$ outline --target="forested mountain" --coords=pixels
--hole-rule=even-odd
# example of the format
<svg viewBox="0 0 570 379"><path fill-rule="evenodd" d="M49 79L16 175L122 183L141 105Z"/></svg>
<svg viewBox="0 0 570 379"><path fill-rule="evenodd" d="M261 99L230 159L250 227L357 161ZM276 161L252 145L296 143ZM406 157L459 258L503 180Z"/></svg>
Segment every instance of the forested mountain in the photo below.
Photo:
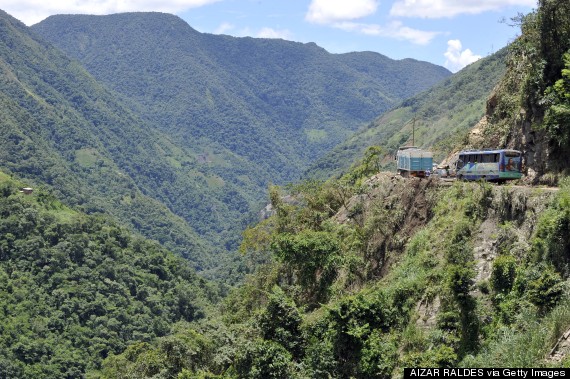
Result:
<svg viewBox="0 0 570 379"><path fill-rule="evenodd" d="M54 16L30 29L2 12L2 122L2 167L23 177L45 183L59 196L72 205L81 205L86 212L109 212L145 235L159 241L190 260L201 270L217 269L230 276L236 276L226 262L239 243L241 230L252 220L250 213L263 202L268 184L293 180L314 159L346 136L359 125L403 98L450 75L447 70L430 64L409 60L396 62L374 53L332 55L313 44L306 45L283 41L233 38L198 33L177 17L158 13L126 14L101 17L81 16ZM36 34L49 39L83 63L91 75L77 62L65 56Z"/></svg>
<svg viewBox="0 0 570 379"><path fill-rule="evenodd" d="M197 157L177 143L194 134L163 134L149 114L144 113L142 100L108 91L84 71L7 15L0 18L2 86L3 165L16 174L48 182L28 196L17 189L28 184L0 174L0 376L15 378L245 378L255 379L276 378L401 378L403 367L570 367L570 181L565 170L570 142L570 6L566 0L540 0L538 10L520 19L523 35L505 52L465 69L488 72L480 85L492 87L494 66L507 61L506 74L488 97L485 128L481 128L477 143L526 148L525 159L541 175L558 179L559 187L509 186L401 177L390 172L377 173L390 145L367 147L363 156L340 176L269 188L270 217L246 229L240 251L259 266L215 308L218 292L183 261L157 244L137 237L102 215L85 215L62 205L51 193L58 192L90 212L105 210L103 187L118 180L112 191L130 188L107 209L120 215L120 207L138 198L142 206L152 200L143 194L172 177L183 178L177 167L218 175L219 151L229 152L220 140L220 149ZM435 146L474 146L473 133L465 139L467 124L477 122L483 99L476 80L459 74L429 95L431 104L414 97L391 115L399 124L389 130L391 142L407 143L410 124L401 121L418 112L434 123L457 126L460 137L418 131L418 137ZM122 151L135 147L158 159L141 161ZM99 91L82 92L92 81ZM455 115L429 110L456 109ZM64 104L84 104L81 112ZM122 114L102 112L109 107ZM152 164L166 162L153 172ZM134 174L148 168L148 176ZM159 138L152 144L145 137Z"/></svg>
<svg viewBox="0 0 570 379"><path fill-rule="evenodd" d="M27 179L31 185L45 185L57 196L70 205L78 207L88 213L106 212L113 215L142 233L168 246L189 259L198 267L206 267L215 249L202 239L187 221L176 215L156 199L147 195L147 188L156 186L166 175L174 181L171 155L175 152L186 157L189 162L196 162L190 154L185 155L168 140L148 127L147 123L134 113L109 90L99 83L78 63L71 60L60 51L34 34L22 23L2 12L0 16L1 39L0 44L0 127L0 167ZM189 174L181 171L178 176ZM194 196L201 196L196 190Z"/></svg>
<svg viewBox="0 0 570 379"><path fill-rule="evenodd" d="M541 0L537 10L521 19L522 36L494 62L488 60L470 68L485 70L506 61L506 74L494 83L484 83L490 93L481 98L474 81L457 81L457 86L474 90L474 109L467 109L459 123L460 137L446 136L449 146L468 147L474 136L465 132L480 121L481 107L488 98L486 115L478 130L479 143L525 148L525 159L533 158L531 168L540 168L541 178L551 174L559 178L559 187L497 186L484 182L441 182L437 179L403 178L390 172L376 173L385 153L385 147L367 147L363 158L343 175L325 181L309 180L285 188L273 187L269 190L274 215L246 231L242 251L266 263L225 301L220 317L207 324L194 323L195 336L186 343L187 349L200 343L189 361L175 360L162 340L141 349L132 349L104 361L101 378L149 377L161 372L175 372L179 377L266 378L401 378L403 367L442 367L553 368L570 366L570 298L568 293L570 254L570 184L567 167L570 130L568 120L570 105L570 10L566 0ZM418 107L429 120L429 106L456 109L470 108L470 102L442 92L433 95L431 104L411 100L406 107ZM144 363L148 355L163 356L159 366L150 367ZM410 130L393 130L400 143L408 142ZM446 140L436 134L430 138L436 146ZM437 114L431 121L445 122Z"/></svg>
<svg viewBox="0 0 570 379"><path fill-rule="evenodd" d="M400 146L411 145L412 141L417 146L429 149L434 152L434 159L439 162L450 154L465 138L470 130L485 114L487 101L493 88L498 84L506 70L506 62L507 48L503 49L470 65L426 91L408 98L394 108L378 117L327 153L308 169L304 176L325 179L332 175L342 175L365 151L370 145L381 146L387 158L381 163L385 169L395 169L393 157Z"/></svg>
<svg viewBox="0 0 570 379"><path fill-rule="evenodd" d="M84 64L96 78L124 96L137 114L182 150L190 152L198 165L188 176L205 175L208 181L194 185L186 179L187 188L203 187L205 193L197 203L195 193L179 186L173 191L173 180L158 173L160 182L146 188L148 194L166 204L170 209L195 225L204 225L199 231L216 244L236 248L235 238L243 224L233 225L255 202L264 200L268 184L296 180L305 168L328 149L340 142L358 127L410 95L427 88L451 74L441 67L412 60L394 61L376 53L330 54L316 45L269 39L239 38L198 33L178 17L159 13L131 13L106 16L63 15L50 17L31 28ZM177 165L186 163L175 155L170 158Z"/></svg>
<svg viewBox="0 0 570 379"><path fill-rule="evenodd" d="M195 321L204 317L209 309L219 298L217 288L198 276L188 261L167 251L157 243L134 235L105 216L89 216L70 209L48 192L36 188L31 195L18 191L23 185L0 171L0 378L83 378L86 371L96 369L108 355L120 353L129 345L136 342L151 342L154 338L170 334L175 323Z"/></svg>
<svg viewBox="0 0 570 379"><path fill-rule="evenodd" d="M430 87L450 74L445 68L409 59L396 61L376 53L330 54L316 45L269 39L242 38L198 33L177 16L158 13L128 13L105 16L66 15L52 16L31 28L81 62L96 78L135 102L138 110L157 127L184 139L186 143L197 149L207 141L211 141L217 149L222 148L244 157L260 171L271 174L271 181L291 180L307 164L341 141L358 127L407 97Z"/></svg>

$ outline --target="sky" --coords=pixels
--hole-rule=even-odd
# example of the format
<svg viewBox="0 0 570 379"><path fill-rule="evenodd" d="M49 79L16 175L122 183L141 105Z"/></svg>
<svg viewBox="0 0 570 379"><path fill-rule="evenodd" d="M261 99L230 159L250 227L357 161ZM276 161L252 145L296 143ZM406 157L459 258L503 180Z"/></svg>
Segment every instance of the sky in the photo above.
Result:
<svg viewBox="0 0 570 379"><path fill-rule="evenodd" d="M155 11L178 15L193 28L202 33L225 34L237 37L277 38L304 43L314 42L331 53L344 53L356 51L373 51L395 59L411 58L437 64L455 72L469 64L500 49L516 38L520 31L510 20L520 13L527 14L537 7L537 0L49 0L0 0L0 8L29 26L55 14L91 14L100 15L124 12Z"/></svg>

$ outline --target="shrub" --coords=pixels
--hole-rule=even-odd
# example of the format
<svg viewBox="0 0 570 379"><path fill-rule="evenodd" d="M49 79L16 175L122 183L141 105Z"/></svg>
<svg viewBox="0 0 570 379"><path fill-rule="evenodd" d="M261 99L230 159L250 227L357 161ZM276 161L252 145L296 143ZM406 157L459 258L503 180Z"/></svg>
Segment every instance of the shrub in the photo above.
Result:
<svg viewBox="0 0 570 379"><path fill-rule="evenodd" d="M234 366L236 372L240 378L249 379L290 379L292 376L292 355L281 345L273 341L257 340L246 348L242 355L237 357Z"/></svg>
<svg viewBox="0 0 570 379"><path fill-rule="evenodd" d="M398 346L396 340L387 335L383 335L378 331L374 331L366 341L362 349L361 358L359 365L359 371L364 377L371 378L390 378L392 373L398 362Z"/></svg>
<svg viewBox="0 0 570 379"><path fill-rule="evenodd" d="M269 298L269 302L264 310L260 315L258 319L263 338L269 340L279 343L284 347L292 354L294 358L299 358L302 354L303 344L300 327L302 318L300 313L292 300L287 297L281 288L275 286Z"/></svg>
<svg viewBox="0 0 570 379"><path fill-rule="evenodd" d="M516 270L516 261L514 257L505 255L497 257L493 263L493 270L491 274L491 285L493 290L497 293L508 293L512 288L515 280Z"/></svg>
<svg viewBox="0 0 570 379"><path fill-rule="evenodd" d="M564 282L558 273L550 266L548 266L539 273L537 271L533 271L534 276L527 284L527 291L529 299L532 303L539 307L542 312L549 310L559 302L564 292Z"/></svg>

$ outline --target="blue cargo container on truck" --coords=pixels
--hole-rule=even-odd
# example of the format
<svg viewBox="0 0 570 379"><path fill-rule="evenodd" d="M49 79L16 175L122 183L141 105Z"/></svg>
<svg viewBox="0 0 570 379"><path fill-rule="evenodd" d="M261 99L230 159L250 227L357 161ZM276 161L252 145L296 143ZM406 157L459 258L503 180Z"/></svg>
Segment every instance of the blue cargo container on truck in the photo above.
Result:
<svg viewBox="0 0 570 379"><path fill-rule="evenodd" d="M431 152L414 146L410 146L408 147L400 147L396 155L397 167L398 173L403 176L425 177L427 172L431 171L433 166L433 156Z"/></svg>

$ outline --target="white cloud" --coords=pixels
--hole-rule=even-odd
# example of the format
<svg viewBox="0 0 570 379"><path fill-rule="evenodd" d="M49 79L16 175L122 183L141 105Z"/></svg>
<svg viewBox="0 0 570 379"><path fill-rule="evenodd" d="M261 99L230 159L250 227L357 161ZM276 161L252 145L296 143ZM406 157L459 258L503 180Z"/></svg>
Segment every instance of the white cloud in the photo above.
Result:
<svg viewBox="0 0 570 379"><path fill-rule="evenodd" d="M462 45L460 40L449 40L447 50L444 54L446 61L444 65L448 69L453 72L457 72L464 67L482 58L481 56L475 54L469 49L462 50Z"/></svg>
<svg viewBox="0 0 570 379"><path fill-rule="evenodd" d="M419 45L426 45L439 33L414 29L405 26L400 22L393 22L385 26L376 24L355 22L354 20L366 17L375 13L378 6L378 0L312 0L305 18L308 22L327 25L347 31L359 33L367 35L393 38L401 40L406 40Z"/></svg>
<svg viewBox="0 0 570 379"><path fill-rule="evenodd" d="M276 30L268 27L264 27L260 31L256 33L255 37L262 38L278 38L282 39L291 40L291 32L285 29L283 30Z"/></svg>
<svg viewBox="0 0 570 379"><path fill-rule="evenodd" d="M377 8L377 0L312 0L305 18L309 22L321 24L327 24L342 21L353 20L361 18L375 13Z"/></svg>
<svg viewBox="0 0 570 379"><path fill-rule="evenodd" d="M266 38L292 40L293 40L293 33L286 29L279 30L267 27L262 28L256 31L251 29L250 27L245 27L235 31L231 34L237 37L243 37Z"/></svg>
<svg viewBox="0 0 570 379"><path fill-rule="evenodd" d="M41 21L51 15L58 14L92 14L99 15L133 11L154 11L170 13L178 13L190 9L216 2L221 0L78 0L74 1L64 0L54 0L50 1L40 0L3 0L1 6L3 10L23 22L27 25L31 25Z"/></svg>
<svg viewBox="0 0 570 379"><path fill-rule="evenodd" d="M401 22L393 22L385 26L374 24L364 24L349 22L343 22L332 25L335 27L348 31L358 32L366 35L386 37L404 40L420 45L427 45L433 38L439 34L439 32L435 32L423 31L404 26Z"/></svg>
<svg viewBox="0 0 570 379"><path fill-rule="evenodd" d="M442 0L397 0L393 5L390 11L390 15L394 16L409 17L434 18L453 17L460 14L477 14L493 10L497 10L509 6L522 6L535 7L538 0Z"/></svg>
<svg viewBox="0 0 570 379"><path fill-rule="evenodd" d="M218 26L214 32L214 34L226 34L226 32L227 32L234 29L235 27L234 25L230 23L225 22Z"/></svg>

